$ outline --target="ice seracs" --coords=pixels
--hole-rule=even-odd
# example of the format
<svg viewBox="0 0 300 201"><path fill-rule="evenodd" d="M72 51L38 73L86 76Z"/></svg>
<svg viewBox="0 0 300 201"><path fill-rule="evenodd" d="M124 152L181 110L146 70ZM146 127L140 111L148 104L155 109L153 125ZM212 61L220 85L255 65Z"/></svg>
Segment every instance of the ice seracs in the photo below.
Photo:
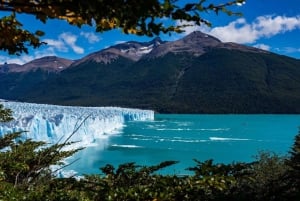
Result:
<svg viewBox="0 0 300 201"><path fill-rule="evenodd" d="M0 136L17 131L25 131L22 136L24 138L28 138L39 141L44 141L48 143L53 143L62 142L75 131L75 133L70 140L79 142L73 145L82 147L89 146L98 139L105 138L123 128L127 120L128 121L133 121L154 120L154 112L149 110L131 109L115 107L82 107L60 106L41 104L24 103L14 102L6 102L2 101L1 104L3 104L5 108L10 108L13 112L14 121L0 124Z"/></svg>

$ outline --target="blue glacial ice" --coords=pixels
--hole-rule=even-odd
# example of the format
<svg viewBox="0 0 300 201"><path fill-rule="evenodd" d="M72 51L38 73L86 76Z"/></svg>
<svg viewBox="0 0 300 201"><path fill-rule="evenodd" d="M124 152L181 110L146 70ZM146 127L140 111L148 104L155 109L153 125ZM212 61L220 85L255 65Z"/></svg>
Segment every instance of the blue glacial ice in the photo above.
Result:
<svg viewBox="0 0 300 201"><path fill-rule="evenodd" d="M0 137L6 134L17 131L27 131L22 134L22 138L27 139L31 139L39 141L44 141L51 144L52 143L62 142L68 138L73 132L75 133L69 141L78 141L75 146L85 147L90 146L98 139L106 139L111 135L120 131L125 125L127 121L135 121L154 120L154 112L150 110L131 109L115 107L81 107L61 106L41 104L14 102L2 101L0 103L4 105L5 108L10 108L13 112L14 121L6 123L0 123Z"/></svg>

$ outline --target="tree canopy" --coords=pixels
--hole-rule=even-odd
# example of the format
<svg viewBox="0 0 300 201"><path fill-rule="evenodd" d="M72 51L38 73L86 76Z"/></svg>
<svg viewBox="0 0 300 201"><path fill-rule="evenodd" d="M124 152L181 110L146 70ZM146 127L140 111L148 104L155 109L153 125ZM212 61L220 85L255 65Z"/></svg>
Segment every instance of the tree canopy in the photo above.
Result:
<svg viewBox="0 0 300 201"><path fill-rule="evenodd" d="M7 122L13 120L12 115L12 111L10 109L4 108L2 104L0 104L0 123L3 122Z"/></svg>
<svg viewBox="0 0 300 201"><path fill-rule="evenodd" d="M199 0L195 3L188 3L182 4L182 2L175 0L80 0L30 0L26 1L18 0L0 0L0 10L5 14L0 20L0 50L6 51L10 54L15 54L28 53L28 46L36 48L43 44L39 38L45 34L40 29L34 32L24 29L22 24L18 19L18 14L27 14L35 16L37 20L39 20L45 23L50 19L59 19L67 21L69 24L77 26L88 25L95 27L95 31L100 32L106 31L114 29L119 29L128 34L144 35L149 36L157 35L161 33L182 32L184 27L189 25L185 23L181 25L171 24L167 23L164 19L169 19L174 22L177 20L182 20L186 22L192 22L197 25L205 24L211 26L210 22L203 18L200 14L212 12L217 14L221 12L231 15L239 15L241 14L233 11L234 6L244 3L246 0L223 0L228 2L221 4L214 4L209 0Z"/></svg>

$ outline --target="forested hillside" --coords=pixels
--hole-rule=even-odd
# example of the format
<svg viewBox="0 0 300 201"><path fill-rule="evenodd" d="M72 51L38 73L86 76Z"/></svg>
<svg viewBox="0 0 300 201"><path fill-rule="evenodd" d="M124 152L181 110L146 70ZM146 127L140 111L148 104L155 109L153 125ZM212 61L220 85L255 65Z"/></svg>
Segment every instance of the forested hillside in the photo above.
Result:
<svg viewBox="0 0 300 201"><path fill-rule="evenodd" d="M56 72L46 71L42 68L24 72L16 72L0 73L1 81L0 97L6 99L14 99L29 102L87 106L115 106L151 109L163 113L300 113L300 61L289 57L279 55L251 47L230 43L223 43L215 38L199 32L195 32L181 39L173 42L166 42L156 39L148 43L129 42L111 47L92 54L72 63L62 71Z"/></svg>

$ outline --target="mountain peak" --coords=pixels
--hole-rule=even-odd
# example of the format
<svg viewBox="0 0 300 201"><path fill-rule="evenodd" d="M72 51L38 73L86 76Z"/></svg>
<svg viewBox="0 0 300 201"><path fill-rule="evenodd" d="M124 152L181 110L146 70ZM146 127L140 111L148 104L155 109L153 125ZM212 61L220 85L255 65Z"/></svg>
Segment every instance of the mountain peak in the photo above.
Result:
<svg viewBox="0 0 300 201"><path fill-rule="evenodd" d="M73 62L74 61L70 60L54 56L47 56L37 59L36 59L28 63L23 65L22 68L23 71L27 71L36 69L41 68L48 71L57 72L61 71L70 66Z"/></svg>
<svg viewBox="0 0 300 201"><path fill-rule="evenodd" d="M151 41L148 43L155 45L153 46L157 46L164 43L164 41L162 41L160 37L156 37Z"/></svg>
<svg viewBox="0 0 300 201"><path fill-rule="evenodd" d="M138 61L140 58L149 53L155 48L166 42L162 41L158 36L151 41L149 42L142 42L130 41L118 44L97 52L91 54L85 57L74 63L74 65L77 65L84 62L89 61L93 61L98 63L102 63L101 62L106 64L110 63L115 60L119 57L123 57L130 60L134 61Z"/></svg>
<svg viewBox="0 0 300 201"><path fill-rule="evenodd" d="M220 43L222 42L218 39L210 35L204 33L200 31L195 31L186 36L182 39L183 41L188 42L190 41L196 43L194 42L206 43L205 45L212 45L208 43Z"/></svg>
<svg viewBox="0 0 300 201"><path fill-rule="evenodd" d="M0 68L2 68L2 72L23 72L34 71L40 68L46 71L53 72L58 72L63 70L70 66L73 62L73 60L70 60L53 56L46 56L31 61L23 65L13 64L6 64L0 65Z"/></svg>
<svg viewBox="0 0 300 201"><path fill-rule="evenodd" d="M188 35L178 40L169 42L162 45L161 45L153 50L148 56L147 54L147 58L154 58L162 56L170 52L175 54L184 52L192 54L195 56L199 56L203 54L207 51L207 49L218 46L219 45L223 43L218 39L214 37L199 31L194 31Z"/></svg>
<svg viewBox="0 0 300 201"><path fill-rule="evenodd" d="M253 52L268 53L267 51L235 43L224 43L215 37L200 31L195 31L182 38L174 41L162 41L160 37L154 37L151 41L147 42L127 41L129 42L120 43L99 51L90 54L74 62L74 61L61 58L54 56L49 56L37 59L23 65L10 65L12 64L4 65L6 64L0 65L0 72L23 72L35 70L39 68L52 72L59 72L70 66L76 66L82 63L88 62L92 62L108 64L116 60L121 57L131 61L135 62L143 58L147 59L160 57L170 53L176 54L185 53L198 57L208 52L214 48L220 48L232 50L237 50L247 52Z"/></svg>

